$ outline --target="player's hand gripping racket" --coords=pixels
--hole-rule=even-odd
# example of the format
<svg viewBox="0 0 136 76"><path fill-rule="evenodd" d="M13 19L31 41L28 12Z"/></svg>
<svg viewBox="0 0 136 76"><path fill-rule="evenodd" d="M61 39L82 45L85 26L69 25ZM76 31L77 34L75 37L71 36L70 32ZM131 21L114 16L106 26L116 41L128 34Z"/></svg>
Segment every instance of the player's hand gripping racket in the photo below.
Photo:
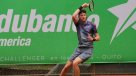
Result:
<svg viewBox="0 0 136 76"><path fill-rule="evenodd" d="M90 0L89 5L89 9L92 13L94 10L94 1L92 0Z"/></svg>

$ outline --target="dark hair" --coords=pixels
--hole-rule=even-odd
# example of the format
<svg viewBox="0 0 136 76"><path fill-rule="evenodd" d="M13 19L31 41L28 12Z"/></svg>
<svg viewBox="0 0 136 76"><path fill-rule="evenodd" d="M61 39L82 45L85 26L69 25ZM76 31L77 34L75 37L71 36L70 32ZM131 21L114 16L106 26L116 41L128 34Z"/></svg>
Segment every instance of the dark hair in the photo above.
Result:
<svg viewBox="0 0 136 76"><path fill-rule="evenodd" d="M86 10L80 10L79 14L77 15L80 15L82 13L86 13Z"/></svg>

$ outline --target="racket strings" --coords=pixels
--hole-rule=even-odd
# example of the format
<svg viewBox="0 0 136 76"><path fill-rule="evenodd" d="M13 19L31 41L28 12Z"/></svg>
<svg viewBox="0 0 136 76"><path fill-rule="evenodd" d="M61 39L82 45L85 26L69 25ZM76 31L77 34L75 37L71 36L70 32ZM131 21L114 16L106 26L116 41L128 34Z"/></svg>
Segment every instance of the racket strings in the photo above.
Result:
<svg viewBox="0 0 136 76"><path fill-rule="evenodd" d="M91 0L89 3L89 7L90 11L93 11L94 9L94 2Z"/></svg>

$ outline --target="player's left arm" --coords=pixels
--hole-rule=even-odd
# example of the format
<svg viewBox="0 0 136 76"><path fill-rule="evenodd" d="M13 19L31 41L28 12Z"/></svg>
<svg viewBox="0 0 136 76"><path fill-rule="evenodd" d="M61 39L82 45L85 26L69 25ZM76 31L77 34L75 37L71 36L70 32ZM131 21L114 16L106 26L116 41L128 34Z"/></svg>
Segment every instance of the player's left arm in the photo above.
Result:
<svg viewBox="0 0 136 76"><path fill-rule="evenodd" d="M100 37L95 24L94 25L93 29L94 33L93 41L99 41L100 39Z"/></svg>
<svg viewBox="0 0 136 76"><path fill-rule="evenodd" d="M99 41L100 39L99 33L97 32L96 25L93 24L93 26L94 26L92 30L93 30L93 37L89 35L91 34L88 34L88 38L87 36L88 40L93 41Z"/></svg>
<svg viewBox="0 0 136 76"><path fill-rule="evenodd" d="M88 33L87 39L90 41L99 41L100 39L100 37L98 33L95 33L93 37Z"/></svg>
<svg viewBox="0 0 136 76"><path fill-rule="evenodd" d="M100 36L99 36L98 32L94 34L93 42L94 41L99 41L100 40Z"/></svg>

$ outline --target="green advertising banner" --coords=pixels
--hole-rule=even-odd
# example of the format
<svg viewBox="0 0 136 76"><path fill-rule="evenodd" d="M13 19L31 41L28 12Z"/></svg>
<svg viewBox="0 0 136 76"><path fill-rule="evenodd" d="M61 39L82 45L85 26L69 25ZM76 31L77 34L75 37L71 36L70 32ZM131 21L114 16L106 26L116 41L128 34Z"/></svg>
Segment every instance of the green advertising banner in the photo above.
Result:
<svg viewBox="0 0 136 76"><path fill-rule="evenodd" d="M0 64L48 64L65 63L67 60L71 55L78 44L76 29L73 23L72 19L72 15L75 10L81 5L86 2L89 2L89 0L0 0ZM96 25L101 38L100 41L94 43L94 49L92 58L91 58L86 62L89 63L117 63L136 62L136 6L136 0L94 0L95 5L94 12L90 12L88 8L86 8L87 12L88 20L93 21Z"/></svg>

